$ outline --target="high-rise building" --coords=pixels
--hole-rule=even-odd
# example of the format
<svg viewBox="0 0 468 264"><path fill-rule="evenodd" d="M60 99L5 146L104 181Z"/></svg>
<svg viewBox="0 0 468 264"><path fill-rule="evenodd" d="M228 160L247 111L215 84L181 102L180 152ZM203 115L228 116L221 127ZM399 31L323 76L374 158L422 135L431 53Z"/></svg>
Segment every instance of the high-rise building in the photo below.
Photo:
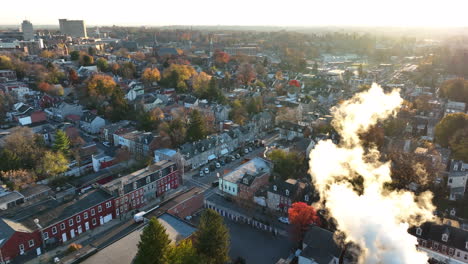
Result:
<svg viewBox="0 0 468 264"><path fill-rule="evenodd" d="M34 39L34 35L33 26L31 22L27 20L24 20L21 25L21 30L23 34L23 38L26 42L27 41Z"/></svg>
<svg viewBox="0 0 468 264"><path fill-rule="evenodd" d="M87 33L85 23L83 20L75 20L59 19L59 25L61 33L72 37L78 37L87 38Z"/></svg>

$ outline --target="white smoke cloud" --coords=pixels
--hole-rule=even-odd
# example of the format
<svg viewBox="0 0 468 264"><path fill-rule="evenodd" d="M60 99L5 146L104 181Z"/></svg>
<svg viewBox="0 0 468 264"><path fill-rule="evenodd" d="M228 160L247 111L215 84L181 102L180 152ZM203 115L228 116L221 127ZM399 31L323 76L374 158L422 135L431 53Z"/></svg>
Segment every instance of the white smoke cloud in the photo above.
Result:
<svg viewBox="0 0 468 264"><path fill-rule="evenodd" d="M363 250L358 263L372 264L376 263L395 264L408 263L412 264L427 263L427 256L423 253L416 250L416 238L407 233L408 225L418 224L425 221L432 220L434 207L431 202L432 193L424 193L417 197L412 193L404 191L389 191L384 188L385 183L391 181L389 163L383 163L378 160L380 154L376 148L366 152L362 147L359 133L366 131L378 122L396 113L403 101L397 90L387 94L376 83L368 91L360 93L336 107L332 110L334 126L342 138L339 145L334 144L331 140L320 141L310 153L310 171L313 181L320 193L322 201L326 201L326 205L337 222L338 229L346 234L346 241L353 241ZM358 175L363 177L363 194L358 194L348 180Z"/></svg>

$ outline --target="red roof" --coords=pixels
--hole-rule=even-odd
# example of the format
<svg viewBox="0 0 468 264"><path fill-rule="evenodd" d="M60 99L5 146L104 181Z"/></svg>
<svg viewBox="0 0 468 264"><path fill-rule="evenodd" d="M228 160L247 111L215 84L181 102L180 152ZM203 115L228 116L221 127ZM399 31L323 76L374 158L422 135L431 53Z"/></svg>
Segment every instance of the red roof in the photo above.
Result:
<svg viewBox="0 0 468 264"><path fill-rule="evenodd" d="M46 121L46 113L42 111L37 111L39 112L33 112L31 115L31 122L34 123Z"/></svg>
<svg viewBox="0 0 468 264"><path fill-rule="evenodd" d="M78 121L80 120L80 116L71 114L72 115L67 115L66 118L67 120L74 121Z"/></svg>

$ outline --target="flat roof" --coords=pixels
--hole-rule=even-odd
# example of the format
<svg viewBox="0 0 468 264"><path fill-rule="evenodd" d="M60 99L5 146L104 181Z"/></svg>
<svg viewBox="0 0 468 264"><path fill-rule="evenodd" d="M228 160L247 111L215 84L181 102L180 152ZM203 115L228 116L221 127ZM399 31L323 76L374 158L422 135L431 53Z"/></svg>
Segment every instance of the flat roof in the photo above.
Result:
<svg viewBox="0 0 468 264"><path fill-rule="evenodd" d="M239 166L235 169L226 175L221 179L234 183L240 180L245 174L256 175L262 172L270 172L270 168L268 162L261 158L257 157L256 157L251 160Z"/></svg>

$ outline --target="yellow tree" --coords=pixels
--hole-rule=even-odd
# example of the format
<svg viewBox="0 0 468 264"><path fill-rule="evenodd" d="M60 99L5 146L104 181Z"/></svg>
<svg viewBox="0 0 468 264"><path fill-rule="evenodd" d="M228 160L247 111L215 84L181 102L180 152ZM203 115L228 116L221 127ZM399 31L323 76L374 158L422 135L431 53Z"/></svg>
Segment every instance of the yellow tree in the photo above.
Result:
<svg viewBox="0 0 468 264"><path fill-rule="evenodd" d="M208 88L209 83L212 77L206 73L204 72L200 72L202 73L196 74L194 75L192 79L192 86L196 95L199 96L203 95L206 91Z"/></svg>
<svg viewBox="0 0 468 264"><path fill-rule="evenodd" d="M87 92L90 97L96 97L101 96L106 98L111 96L113 92L117 85L113 79L112 77L106 75L102 75L96 74L98 75L93 75L89 81L87 83Z"/></svg>
<svg viewBox="0 0 468 264"><path fill-rule="evenodd" d="M158 81L162 78L161 77L159 70L156 68L146 68L143 73L142 75L142 79L145 84L150 84Z"/></svg>
<svg viewBox="0 0 468 264"><path fill-rule="evenodd" d="M166 83L182 91L186 91L187 87L186 81L190 79L192 76L196 74L196 72L194 68L189 65L173 64L170 65L170 66L163 71L163 77L166 81Z"/></svg>

